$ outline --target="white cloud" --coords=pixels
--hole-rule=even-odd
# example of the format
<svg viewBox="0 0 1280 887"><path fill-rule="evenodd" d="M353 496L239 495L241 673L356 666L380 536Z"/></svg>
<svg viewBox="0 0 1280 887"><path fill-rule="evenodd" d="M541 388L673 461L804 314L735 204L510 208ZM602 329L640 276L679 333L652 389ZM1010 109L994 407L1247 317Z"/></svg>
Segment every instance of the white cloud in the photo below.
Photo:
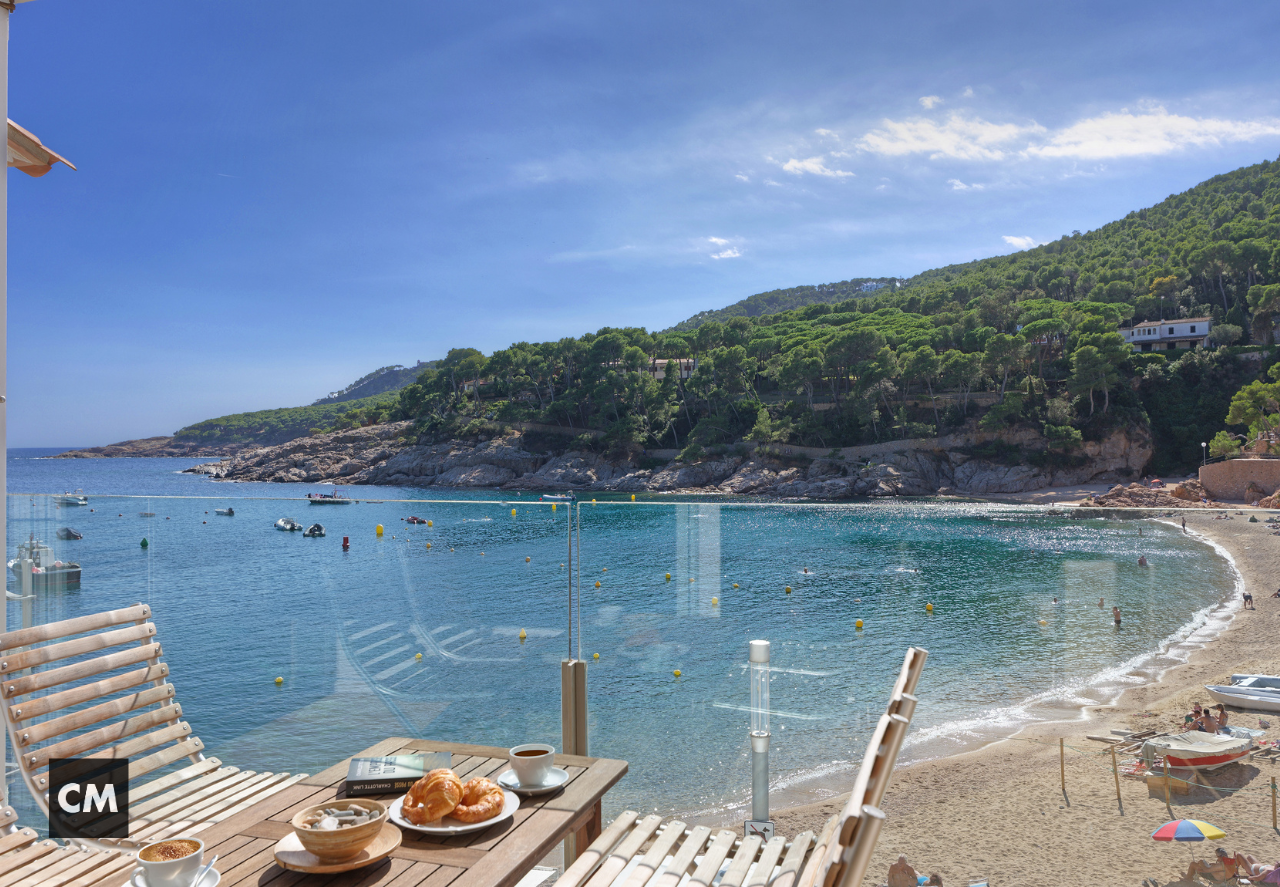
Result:
<svg viewBox="0 0 1280 887"><path fill-rule="evenodd" d="M1090 160L1160 155L1188 148L1213 147L1231 142L1250 141L1265 137L1280 135L1280 120L1271 119L1240 121L1216 118L1195 118L1169 113L1162 107L1157 106L1141 113L1131 113L1128 109L1083 120L1051 134L1043 144L1028 146L1027 154L1039 157Z"/></svg>
<svg viewBox="0 0 1280 887"><path fill-rule="evenodd" d="M781 183L778 182L771 179L766 179L763 183L767 186L778 187L782 187Z"/></svg>
<svg viewBox="0 0 1280 887"><path fill-rule="evenodd" d="M806 173L834 178L853 177L854 173L837 169L831 169L826 166L821 155L802 160L793 158L782 165L784 171L797 175L802 175Z"/></svg>
<svg viewBox="0 0 1280 887"><path fill-rule="evenodd" d="M740 257L741 253L735 248L732 247L719 253L711 254L711 258L716 259L723 259Z"/></svg>
<svg viewBox="0 0 1280 887"><path fill-rule="evenodd" d="M1027 236L1016 236L1004 235L1002 239L1008 244L1020 251L1029 249L1042 244L1034 238Z"/></svg>
<svg viewBox="0 0 1280 887"><path fill-rule="evenodd" d="M748 176L744 174L738 173L740 174L735 174L735 178L743 182L748 182L750 181Z"/></svg>
<svg viewBox="0 0 1280 887"><path fill-rule="evenodd" d="M926 109L932 109L937 105L942 103L943 99L939 96L933 95L928 96L919 97L919 103Z"/></svg>
<svg viewBox="0 0 1280 887"><path fill-rule="evenodd" d="M974 91L971 86L967 86L962 93L962 97L967 98L972 98L974 95Z"/></svg>
<svg viewBox="0 0 1280 887"><path fill-rule="evenodd" d="M975 117L967 117L954 113L941 123L920 117L901 121L883 120L879 129L872 130L858 141L858 147L871 153L892 156L926 153L933 159L986 160L1002 160L1012 152L1015 143L1045 131L1039 124L997 124Z"/></svg>
<svg viewBox="0 0 1280 887"><path fill-rule="evenodd" d="M715 245L720 246L726 245L730 242L726 239L715 237L708 237L707 240L711 243Z"/></svg>
<svg viewBox="0 0 1280 887"><path fill-rule="evenodd" d="M840 139L839 135L834 131L827 129L820 128L814 131L818 135L828 138L832 138L839 142Z"/></svg>
<svg viewBox="0 0 1280 887"><path fill-rule="evenodd" d="M979 184L967 184L957 179L952 178L946 181L951 186L953 190L961 191L976 190L983 190L985 185Z"/></svg>

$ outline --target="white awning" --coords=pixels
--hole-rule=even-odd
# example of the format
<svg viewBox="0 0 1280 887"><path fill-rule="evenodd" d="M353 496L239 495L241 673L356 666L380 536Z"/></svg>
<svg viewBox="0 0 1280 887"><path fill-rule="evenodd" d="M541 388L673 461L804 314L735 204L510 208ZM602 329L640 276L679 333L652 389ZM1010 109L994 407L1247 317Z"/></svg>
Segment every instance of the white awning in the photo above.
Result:
<svg viewBox="0 0 1280 887"><path fill-rule="evenodd" d="M43 145L37 136L8 119L7 156L7 166L16 168L33 177L43 176L49 171L54 163L62 162L73 170L77 168L64 158Z"/></svg>

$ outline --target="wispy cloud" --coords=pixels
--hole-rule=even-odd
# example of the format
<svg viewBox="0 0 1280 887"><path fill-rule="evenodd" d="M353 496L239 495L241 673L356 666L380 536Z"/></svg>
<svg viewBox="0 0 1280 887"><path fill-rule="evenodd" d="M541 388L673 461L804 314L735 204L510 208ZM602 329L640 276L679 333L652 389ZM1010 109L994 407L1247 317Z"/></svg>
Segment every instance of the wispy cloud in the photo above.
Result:
<svg viewBox="0 0 1280 887"><path fill-rule="evenodd" d="M742 255L737 248L732 247L717 253L711 254L711 258L716 259L724 259L740 257Z"/></svg>
<svg viewBox="0 0 1280 887"><path fill-rule="evenodd" d="M716 237L708 237L707 240L711 243L718 246L722 246L726 245L730 242L725 239Z"/></svg>
<svg viewBox="0 0 1280 887"><path fill-rule="evenodd" d="M966 86L961 94L963 98L972 98L974 95L974 89L970 86Z"/></svg>
<svg viewBox="0 0 1280 887"><path fill-rule="evenodd" d="M978 190L984 190L984 184L967 184L958 179L953 178L946 180L953 190L961 191Z"/></svg>
<svg viewBox="0 0 1280 887"><path fill-rule="evenodd" d="M1128 109L1087 118L1053 131L1035 122L998 123L955 111L942 121L919 117L884 121L856 141L856 147L866 152L889 157L926 154L933 160L999 161L1017 157L1089 161L1162 155L1181 150L1208 147L1280 136L1280 119L1237 120L1176 115L1157 105L1133 113Z"/></svg>
<svg viewBox="0 0 1280 887"><path fill-rule="evenodd" d="M840 136L835 132L829 129L820 128L815 130L816 134L823 137L835 139L836 141L840 141Z"/></svg>
<svg viewBox="0 0 1280 887"><path fill-rule="evenodd" d="M1083 120L1051 135L1044 143L1028 147L1027 152L1031 156L1096 160L1167 154L1183 149L1216 146L1233 142L1252 141L1264 137L1280 135L1280 120L1270 119L1247 121L1216 118L1197 118L1169 113L1165 108L1157 106L1140 113L1131 113L1128 109Z"/></svg>
<svg viewBox="0 0 1280 887"><path fill-rule="evenodd" d="M836 178L853 177L854 173L838 169L832 169L827 167L822 156L815 156L803 160L794 158L781 165L784 171L797 175L810 174Z"/></svg>
<svg viewBox="0 0 1280 887"><path fill-rule="evenodd" d="M899 156L926 153L933 159L1000 160L1011 154L1013 144L1045 131L1039 124L991 123L980 118L953 113L943 123L921 117L898 121L884 120L881 125L858 140L857 146L868 152L888 156Z"/></svg>
<svg viewBox="0 0 1280 887"><path fill-rule="evenodd" d="M918 101L925 109L929 110L942 103L943 99L939 96L932 95L920 97Z"/></svg>
<svg viewBox="0 0 1280 887"><path fill-rule="evenodd" d="M1025 236L1018 236L1004 235L1002 239L1011 246L1020 251L1029 249L1042 244L1033 237Z"/></svg>
<svg viewBox="0 0 1280 887"><path fill-rule="evenodd" d="M750 180L748 176L739 172L738 174L735 174L735 178L743 182L749 182Z"/></svg>

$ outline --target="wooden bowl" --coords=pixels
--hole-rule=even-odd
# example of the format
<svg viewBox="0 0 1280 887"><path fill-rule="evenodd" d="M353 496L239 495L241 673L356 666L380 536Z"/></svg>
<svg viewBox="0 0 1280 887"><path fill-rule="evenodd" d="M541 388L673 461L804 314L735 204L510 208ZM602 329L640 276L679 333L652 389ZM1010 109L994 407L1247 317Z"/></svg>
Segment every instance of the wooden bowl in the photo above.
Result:
<svg viewBox="0 0 1280 887"><path fill-rule="evenodd" d="M340 862L355 857L376 838L384 825L389 821L386 806L377 800L360 798L334 800L305 808L297 813L291 820L291 824L303 848L324 862ZM319 830L303 828L302 823L324 809L346 809L352 806L359 806L376 811L377 817L361 825L332 830Z"/></svg>

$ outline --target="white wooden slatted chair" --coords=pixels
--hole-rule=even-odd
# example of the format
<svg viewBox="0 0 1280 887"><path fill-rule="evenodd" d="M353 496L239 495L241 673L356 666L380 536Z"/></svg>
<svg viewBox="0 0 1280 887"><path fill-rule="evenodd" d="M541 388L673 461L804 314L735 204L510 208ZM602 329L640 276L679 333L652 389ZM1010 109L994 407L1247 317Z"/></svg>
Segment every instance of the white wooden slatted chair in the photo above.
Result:
<svg viewBox="0 0 1280 887"><path fill-rule="evenodd" d="M306 777L303 775L245 772L203 755L204 745L182 716L156 634L149 605L140 605L0 634L0 705L23 780L42 812L48 813L48 762L53 757L130 758L130 829L128 842L86 841L95 846L138 845L177 834L194 834Z"/></svg>
<svg viewBox="0 0 1280 887"><path fill-rule="evenodd" d="M0 809L0 887L88 887L134 867L137 861L132 853L114 849L104 851L60 844L51 840L40 840L34 830L16 825L17 815L11 806Z"/></svg>
<svg viewBox="0 0 1280 887"><path fill-rule="evenodd" d="M913 647L907 653L885 714L881 717L865 755L851 797L841 813L829 818L817 838L809 830L788 841L777 835L766 842L757 836L739 838L734 831L692 827L674 819L664 824L656 814L640 818L636 812L626 810L569 866L553 887L678 887L687 874L689 887L793 887L859 887L885 816L878 809L915 707L914 693L928 652Z"/></svg>

